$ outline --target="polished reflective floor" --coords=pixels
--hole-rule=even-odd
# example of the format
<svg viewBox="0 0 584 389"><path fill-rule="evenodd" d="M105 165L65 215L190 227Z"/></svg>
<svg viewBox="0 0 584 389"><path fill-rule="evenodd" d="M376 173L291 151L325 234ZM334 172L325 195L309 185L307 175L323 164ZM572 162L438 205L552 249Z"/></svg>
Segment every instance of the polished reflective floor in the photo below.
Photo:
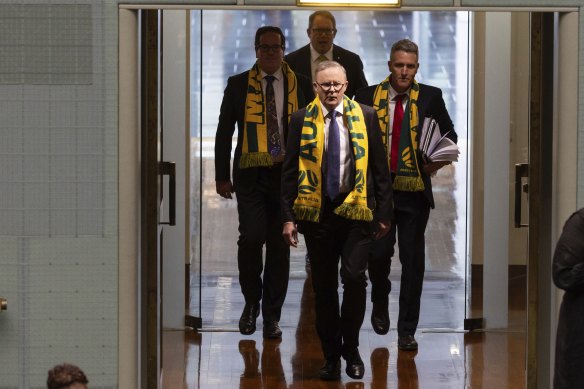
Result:
<svg viewBox="0 0 584 389"><path fill-rule="evenodd" d="M434 179L437 207L431 214L427 235L440 237L440 242L427 242L428 269L424 285L420 325L416 337L419 343L419 352L398 352L396 328L400 266L397 260L393 262L391 278L394 284L394 291L390 296L390 314L392 325L389 334L381 336L374 333L369 320L371 307L369 302L360 337L360 351L366 370L363 380L352 380L343 373L340 382L323 382L318 379L318 371L324 362L314 324L314 298L310 282L310 272L304 268L304 248L292 251L291 278L281 321L283 336L282 341L262 340L262 320L258 318L258 330L252 336L242 336L236 327L244 303L237 279L233 248L237 234L229 215L235 201L216 200L214 217L208 228L223 237L226 228L232 232L231 240L215 241L212 233L204 238L213 242L213 250L226 254L225 260L203 266L202 305L203 327L201 331L177 331L164 333L163 388L413 388L521 388L525 386L525 278L521 275L510 280L509 328L495 331L469 333L462 330L465 313L465 277L456 277L460 266L455 246L456 203L453 199L455 176L455 166L445 168ZM470 308L469 318L481 312L479 304ZM227 258L231 258L232 270L225 270ZM473 293L480 297L481 289L477 288Z"/></svg>
<svg viewBox="0 0 584 389"><path fill-rule="evenodd" d="M318 379L318 370L323 362L319 344L314 327L313 297L308 278L292 280L282 321L283 337L281 342L262 339L260 318L257 333L245 337L234 330L241 307L238 286L218 285L215 303L206 314L218 314L220 323L231 316L231 328L216 328L217 332L181 332L165 332L164 337L164 361L163 388L401 388L525 388L525 334L520 325L524 316L519 308L512 316L516 327L502 331L466 333L444 330L418 331L419 349L418 353L397 351L395 328L386 336L376 335L367 323L362 330L359 348L366 370L363 380L352 380L343 373L340 382L323 382ZM426 313L442 315L442 307L424 304ZM428 302L428 297L439 298L433 292L424 290L424 303Z"/></svg>

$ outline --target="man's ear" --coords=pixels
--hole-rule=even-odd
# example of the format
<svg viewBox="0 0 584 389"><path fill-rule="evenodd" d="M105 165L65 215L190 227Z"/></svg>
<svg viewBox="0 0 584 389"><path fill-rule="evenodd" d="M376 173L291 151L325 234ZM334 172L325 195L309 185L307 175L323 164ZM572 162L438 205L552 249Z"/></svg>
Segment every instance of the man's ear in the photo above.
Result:
<svg viewBox="0 0 584 389"><path fill-rule="evenodd" d="M307 35L310 39L310 28L309 28L305 31L307 32Z"/></svg>

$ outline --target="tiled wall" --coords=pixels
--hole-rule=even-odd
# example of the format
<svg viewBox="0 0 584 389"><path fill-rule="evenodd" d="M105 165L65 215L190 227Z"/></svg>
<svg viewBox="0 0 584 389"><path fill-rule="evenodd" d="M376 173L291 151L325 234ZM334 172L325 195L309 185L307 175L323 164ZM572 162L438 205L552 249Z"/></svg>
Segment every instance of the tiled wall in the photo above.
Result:
<svg viewBox="0 0 584 389"><path fill-rule="evenodd" d="M116 75L106 46L116 42L106 38L105 4L86 1L53 3L48 1L2 3L0 8L0 296L8 300L8 310L0 314L0 388L45 388L47 371L57 363L68 362L77 364L88 374L92 388L117 388L118 325L117 192L117 131L115 113L109 107L116 106L116 87L110 80Z"/></svg>

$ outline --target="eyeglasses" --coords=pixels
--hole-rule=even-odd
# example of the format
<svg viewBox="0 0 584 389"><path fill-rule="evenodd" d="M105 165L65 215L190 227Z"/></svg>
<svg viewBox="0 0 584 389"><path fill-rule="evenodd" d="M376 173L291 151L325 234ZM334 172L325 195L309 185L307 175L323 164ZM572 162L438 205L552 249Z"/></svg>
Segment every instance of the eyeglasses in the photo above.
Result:
<svg viewBox="0 0 584 389"><path fill-rule="evenodd" d="M311 31L316 34L320 35L324 35L329 36L336 34L337 30L335 29L328 29L312 28Z"/></svg>
<svg viewBox="0 0 584 389"><path fill-rule="evenodd" d="M277 52L284 49L285 48L281 45L270 45L263 44L256 46L256 48L263 52L266 53L270 51L275 52Z"/></svg>
<svg viewBox="0 0 584 389"><path fill-rule="evenodd" d="M315 82L315 84L322 88L325 92L327 92L331 91L336 92L341 91L342 87L346 85L346 82L340 83L342 82L333 82L321 83Z"/></svg>

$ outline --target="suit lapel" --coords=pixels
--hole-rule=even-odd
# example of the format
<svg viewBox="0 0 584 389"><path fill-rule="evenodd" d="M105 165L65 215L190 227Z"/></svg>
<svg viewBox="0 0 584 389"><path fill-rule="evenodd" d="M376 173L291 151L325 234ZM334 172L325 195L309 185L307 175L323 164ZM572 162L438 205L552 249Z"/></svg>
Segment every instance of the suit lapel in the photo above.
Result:
<svg viewBox="0 0 584 389"><path fill-rule="evenodd" d="M420 89L418 99L418 103L419 119L420 117L422 121L425 116L428 109L428 103L427 94L425 93L425 89L420 84Z"/></svg>
<svg viewBox="0 0 584 389"><path fill-rule="evenodd" d="M341 56L338 49L336 45L333 44L333 49L332 56L334 61L341 63Z"/></svg>
<svg viewBox="0 0 584 389"><path fill-rule="evenodd" d="M311 58L310 45L306 45L306 46L302 48L303 53L300 57L300 58L304 57L308 59L303 61L298 61L298 68L300 69L294 69L296 73L307 75L308 78L311 79Z"/></svg>
<svg viewBox="0 0 584 389"><path fill-rule="evenodd" d="M283 125L283 131L284 139L287 139L288 135L288 110L287 112L288 106L288 79L286 75L284 74L283 78L284 92L283 90L284 95L283 102L284 103L283 108L283 118L284 116ZM297 81L297 88L299 87ZM298 103L300 104L300 100Z"/></svg>

